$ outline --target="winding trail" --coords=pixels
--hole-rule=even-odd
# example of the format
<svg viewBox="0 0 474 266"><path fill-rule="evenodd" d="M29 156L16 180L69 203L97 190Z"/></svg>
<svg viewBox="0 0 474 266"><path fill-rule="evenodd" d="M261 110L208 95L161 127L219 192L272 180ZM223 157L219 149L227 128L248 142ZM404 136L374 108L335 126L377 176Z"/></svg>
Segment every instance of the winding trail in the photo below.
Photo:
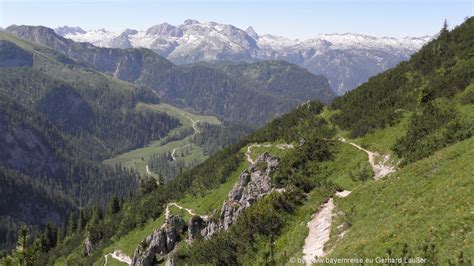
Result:
<svg viewBox="0 0 474 266"><path fill-rule="evenodd" d="M197 214L192 211L192 209L186 208L181 206L174 202L170 203L168 203L165 210L165 220L167 220L169 218L170 214L170 206L173 206L178 208L179 209L184 210L190 214L190 215L195 216L199 216L203 219L205 220L209 218L208 217L207 215L202 216Z"/></svg>
<svg viewBox="0 0 474 266"><path fill-rule="evenodd" d="M305 240L305 243L303 247L303 258L307 265L314 263L315 258L322 257L325 255L324 248L324 244L329 240L331 225L335 206L332 196L327 202L323 204L317 212L313 215L311 220L307 224L309 231L308 235ZM340 192L336 192L334 196L341 197L347 197L352 191L342 191Z"/></svg>
<svg viewBox="0 0 474 266"><path fill-rule="evenodd" d="M192 144L187 144L182 146L181 146L173 149L171 154L172 160L172 161L176 161L176 157L175 154L177 150L177 149L181 149L185 147L189 146Z"/></svg>
<svg viewBox="0 0 474 266"><path fill-rule="evenodd" d="M354 143L346 141L347 140L341 137L340 136L339 141L349 144L366 153L367 153L368 157L369 164L370 164L373 170L374 174L374 179L377 180L390 174L396 171L394 167L389 165L390 156L386 155L382 155L376 152L369 151ZM376 158L383 158L377 162Z"/></svg>
<svg viewBox="0 0 474 266"><path fill-rule="evenodd" d="M200 120L195 120L189 116L185 116L192 122L192 127L194 131L193 135L194 135L200 132L198 127L197 124ZM185 147L189 146L192 144L187 144L173 149L171 155L172 161L176 161L176 157L175 154L178 149L181 149ZM183 113L182 115L184 116L185 114Z"/></svg>
<svg viewBox="0 0 474 266"><path fill-rule="evenodd" d="M251 157L250 152L251 154L251 149L255 147L266 147L268 148L274 146L278 148L283 150L286 149L294 148L294 145L292 144L279 144L275 145L269 144L253 144L247 147L247 152L245 153L246 159L250 164L254 164L255 162Z"/></svg>
<svg viewBox="0 0 474 266"><path fill-rule="evenodd" d="M187 117L190 121L191 119L192 124L192 128L193 128L195 132L194 134L199 133L199 128L197 127L197 123L201 120L195 120L188 116Z"/></svg>
<svg viewBox="0 0 474 266"><path fill-rule="evenodd" d="M303 249L303 258L307 266L315 263L315 259L327 255L324 251L324 245L329 239L331 226L335 205L332 196L326 203L322 204L317 212L313 215L311 220L307 224L309 231ZM390 174L396 171L395 167L389 164L390 157L387 155L382 155L376 152L369 151L354 143L350 142L339 136L339 141L349 144L368 154L368 161L372 168L374 173L374 179L377 180ZM344 191L336 192L334 195L342 198L347 197L352 191ZM343 237L345 233L342 233L341 237Z"/></svg>
<svg viewBox="0 0 474 266"><path fill-rule="evenodd" d="M132 264L131 263L131 258L124 253L123 251L119 250L115 250L113 253L109 253L105 255L104 256L104 260L105 260L103 265L106 266L108 263L108 257L111 256L112 258L124 263L125 263L128 265Z"/></svg>

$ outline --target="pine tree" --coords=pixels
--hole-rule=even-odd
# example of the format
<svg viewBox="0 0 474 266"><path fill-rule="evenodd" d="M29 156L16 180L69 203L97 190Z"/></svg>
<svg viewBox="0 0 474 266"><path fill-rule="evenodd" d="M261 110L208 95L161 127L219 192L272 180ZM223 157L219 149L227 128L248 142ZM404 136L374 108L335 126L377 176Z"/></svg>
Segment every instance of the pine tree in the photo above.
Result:
<svg viewBox="0 0 474 266"><path fill-rule="evenodd" d="M48 246L48 250L52 249L53 248L57 245L58 234L58 230L57 226L53 223L48 223L45 228L45 232L44 235L47 240Z"/></svg>
<svg viewBox="0 0 474 266"><path fill-rule="evenodd" d="M18 235L17 250L18 251L20 252L26 250L28 247L28 242L29 234L26 225L22 224L20 227Z"/></svg>
<svg viewBox="0 0 474 266"><path fill-rule="evenodd" d="M75 233L77 229L77 219L75 214L73 213L71 213L68 220L67 235L71 235Z"/></svg>
<svg viewBox="0 0 474 266"><path fill-rule="evenodd" d="M117 196L114 195L111 199L108 205L107 210L107 215L110 216L120 211L120 202Z"/></svg>
<svg viewBox="0 0 474 266"><path fill-rule="evenodd" d="M448 24L446 18L443 23L443 26L440 32L440 36L441 35L445 34L449 32L448 28Z"/></svg>
<svg viewBox="0 0 474 266"><path fill-rule="evenodd" d="M79 215L78 228L78 229L80 232L84 230L85 227L87 222L86 217L86 215L84 209L80 209Z"/></svg>
<svg viewBox="0 0 474 266"><path fill-rule="evenodd" d="M89 231L93 228L97 227L100 222L102 219L103 218L102 215L101 211L99 207L94 207L91 212L89 221L86 226L86 229Z"/></svg>

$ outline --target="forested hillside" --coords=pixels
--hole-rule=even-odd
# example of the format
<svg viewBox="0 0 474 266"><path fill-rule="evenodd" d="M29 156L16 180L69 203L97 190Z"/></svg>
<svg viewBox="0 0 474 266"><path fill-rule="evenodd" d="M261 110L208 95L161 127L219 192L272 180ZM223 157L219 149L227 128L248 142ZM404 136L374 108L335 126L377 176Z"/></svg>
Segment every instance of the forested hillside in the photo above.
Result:
<svg viewBox="0 0 474 266"><path fill-rule="evenodd" d="M124 82L119 81L100 73L81 66L70 59L66 59L60 54L48 49L27 42L6 33L1 33L0 38L11 43L34 57L34 64L27 68L18 68L4 67L0 76L0 89L26 107L42 113L54 124L62 130L80 139L84 136L91 135L100 141L92 145L85 143L80 145L89 145L90 154L96 155L94 159L102 159L111 155L142 146L150 141L164 136L171 129L179 125L178 121L164 114L153 112L146 113L135 112L134 108L138 102L151 103L158 103L159 99L149 90L133 86ZM69 60L66 65L57 59L61 57L63 61ZM141 130L146 126L149 130ZM92 150L98 148L103 151Z"/></svg>
<svg viewBox="0 0 474 266"><path fill-rule="evenodd" d="M177 66L150 50L146 49L125 49L99 48L87 43L77 43L55 34L53 30L45 27L23 26L9 26L6 31L17 36L49 47L77 61L90 66L99 71L113 75L115 78L131 82L152 89L164 100L181 108L185 108L200 114L214 115L231 121L262 125L272 119L289 111L298 104L308 100L318 100L328 104L335 96L325 76L317 76L296 65L280 61L271 61L252 64L235 64L231 63L222 68L220 64L216 66L200 64Z"/></svg>
<svg viewBox="0 0 474 266"><path fill-rule="evenodd" d="M178 120L163 113L155 112L137 112L134 107L138 103L158 103L158 99L151 91L115 80L103 74L84 67L53 51L24 41L5 33L0 33L0 60L2 64L0 71L0 163L3 179L0 215L2 220L8 221L2 229L1 240L3 248L14 248L14 239L20 222L26 223L31 228L37 227L41 228L51 221L59 226L67 212L75 212L80 208L104 205L112 196L125 197L136 192L140 178L136 172L117 166L104 166L98 161L114 154L142 146L165 135L180 124Z"/></svg>
<svg viewBox="0 0 474 266"><path fill-rule="evenodd" d="M351 130L352 136L361 136L374 129L396 124L405 112L418 110L438 98L445 97L449 98L465 88L471 81L474 71L473 50L473 42L472 37L474 33L474 21L471 17L461 26L450 32L445 28L440 32L438 38L424 46L419 52L414 54L409 61L400 63L398 66L372 78L357 89L337 99L332 105L334 109L339 109L343 111L334 118L342 128Z"/></svg>

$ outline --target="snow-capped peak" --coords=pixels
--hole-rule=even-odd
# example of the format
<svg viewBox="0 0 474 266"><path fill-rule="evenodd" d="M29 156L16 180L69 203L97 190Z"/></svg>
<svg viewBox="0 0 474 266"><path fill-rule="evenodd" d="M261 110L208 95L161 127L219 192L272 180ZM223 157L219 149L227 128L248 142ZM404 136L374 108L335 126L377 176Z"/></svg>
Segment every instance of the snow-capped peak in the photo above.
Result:
<svg viewBox="0 0 474 266"><path fill-rule="evenodd" d="M344 49L358 48L371 49L402 49L417 50L432 37L429 36L417 37L406 37L402 38L386 37L376 37L367 35L350 33L338 34L335 33L331 34L321 34L316 38L328 41L333 44L333 48Z"/></svg>
<svg viewBox="0 0 474 266"><path fill-rule="evenodd" d="M252 26L250 26L245 30L247 34L253 38L253 39L258 40L259 37L257 33Z"/></svg>
<svg viewBox="0 0 474 266"><path fill-rule="evenodd" d="M172 45L177 50L183 47L196 47L211 49L229 49L236 52L251 49L287 49L291 47L320 49L318 48L331 46L331 49L350 49L405 50L414 51L418 49L431 38L430 36L397 38L389 37L375 37L367 35L350 33L336 34L320 34L313 38L302 40L295 40L284 37L267 34L260 35L250 26L245 31L232 25L222 24L214 22L200 22L189 18L182 24L177 26L166 23L159 24L142 31L130 30L128 29L120 33L110 32L104 29L85 31L78 27L62 27L55 29L58 34L76 41L89 42L97 46L116 47L116 43L130 42L133 47L144 47L159 50L165 46L168 51ZM120 42L116 41L117 36L121 38Z"/></svg>
<svg viewBox="0 0 474 266"><path fill-rule="evenodd" d="M79 27L73 27L63 26L55 29L55 32L59 35L63 36L67 35L84 34L86 33L86 31Z"/></svg>
<svg viewBox="0 0 474 266"><path fill-rule="evenodd" d="M149 48L177 64L219 60L243 61L266 60L286 60L304 67L316 74L323 74L328 78L333 89L340 94L360 84L376 73L387 69L406 59L430 40L431 36L397 38L389 37L376 37L367 35L350 33L338 34L319 34L312 38L301 40L268 34L258 34L251 26L244 30L232 25L213 22L201 22L190 19L179 25L164 23L153 26L145 30L132 30L128 29L121 32L111 32L104 29L87 31L77 28L67 28L63 27L56 29L57 33L75 41L88 42L98 46L120 48L144 47Z"/></svg>

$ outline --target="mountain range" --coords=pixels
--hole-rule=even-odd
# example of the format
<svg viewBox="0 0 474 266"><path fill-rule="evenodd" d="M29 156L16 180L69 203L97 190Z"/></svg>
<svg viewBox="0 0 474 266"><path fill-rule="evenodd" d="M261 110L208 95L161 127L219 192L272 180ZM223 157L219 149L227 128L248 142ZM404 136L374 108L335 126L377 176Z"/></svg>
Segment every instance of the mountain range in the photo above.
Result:
<svg viewBox="0 0 474 266"><path fill-rule="evenodd" d="M269 34L259 34L251 27L244 30L232 25L222 24L214 22L201 22L194 20L187 20L182 24L176 26L164 23L142 30L127 29L122 32L114 32L103 29L86 31L78 27L71 27L65 26L54 29L58 34L69 39L80 42L87 42L100 47L122 48L122 49L143 47L148 48L177 64L183 64L201 61L231 61L238 62L245 61L250 62L262 60L284 60L306 68L314 74L322 74L329 79L332 89L340 95L358 86L372 76L390 68L409 57L431 38L430 36L397 38L385 37L376 37L358 34L321 34L317 37L304 40L293 39Z"/></svg>
<svg viewBox="0 0 474 266"><path fill-rule="evenodd" d="M151 89L160 97L167 102L181 108L186 108L199 114L214 115L221 117L226 120L253 125L261 125L275 117L281 115L302 102L309 100L318 100L328 104L335 96L326 78L321 75L314 75L307 70L285 61L266 61L251 63L223 63L222 67L208 63L201 63L181 65L176 65L159 55L146 48L130 48L126 49L98 47L88 43L75 42L57 35L52 29L40 26L19 26L11 25L5 31L27 40L46 46L66 56L98 71L112 75L118 79L133 83Z"/></svg>

